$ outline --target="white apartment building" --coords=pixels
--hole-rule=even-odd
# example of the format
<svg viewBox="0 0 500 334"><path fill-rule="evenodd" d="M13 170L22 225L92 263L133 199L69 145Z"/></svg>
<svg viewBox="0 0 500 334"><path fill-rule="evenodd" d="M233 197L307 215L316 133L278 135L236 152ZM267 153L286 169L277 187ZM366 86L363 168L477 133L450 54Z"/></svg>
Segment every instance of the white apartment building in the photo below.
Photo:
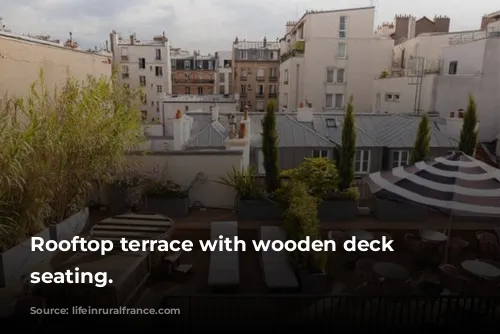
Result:
<svg viewBox="0 0 500 334"><path fill-rule="evenodd" d="M216 75L215 80L216 84L216 88L215 92L222 95L226 94L232 94L232 51L219 51L215 53L216 57Z"/></svg>
<svg viewBox="0 0 500 334"><path fill-rule="evenodd" d="M367 112L371 110L371 100L373 85L373 78L380 73L380 68L390 67L394 42L390 37L377 37L374 33L374 7L349 9L324 11L307 11L298 22L287 22L285 37L281 39L281 56L279 93L281 110L296 110L303 103L312 104L315 110L332 111L344 109L349 96L353 94L356 111Z"/></svg>
<svg viewBox="0 0 500 334"><path fill-rule="evenodd" d="M441 117L452 119L460 117L467 106L468 95L472 94L476 100L479 116L479 141L489 142L495 139L500 132L500 94L500 68L498 60L500 56L500 15L498 15L499 20L490 22L485 30L468 31L445 34L423 34L394 47L394 59L392 69L380 69L385 74L374 80L373 112L388 113L405 113L438 112Z"/></svg>
<svg viewBox="0 0 500 334"><path fill-rule="evenodd" d="M119 74L123 83L134 89L141 88L144 93L143 103L141 109L144 119L148 121L158 121L161 117L161 102L165 94L171 94L172 90L171 72L170 49L168 40L164 34L160 36L156 36L150 41L142 41L137 39L135 35L131 35L126 39L121 38L114 30L110 35L111 49L115 66L119 69Z"/></svg>

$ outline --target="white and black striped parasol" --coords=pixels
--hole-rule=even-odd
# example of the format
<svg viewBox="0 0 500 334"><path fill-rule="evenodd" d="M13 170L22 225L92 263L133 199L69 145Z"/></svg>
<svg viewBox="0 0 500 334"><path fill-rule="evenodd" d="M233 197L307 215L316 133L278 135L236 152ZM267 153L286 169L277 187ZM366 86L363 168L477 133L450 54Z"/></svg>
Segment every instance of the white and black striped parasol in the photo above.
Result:
<svg viewBox="0 0 500 334"><path fill-rule="evenodd" d="M366 178L372 194L380 198L399 200L403 200L446 211L454 215L469 216L481 216L500 217L500 170L482 162L461 152L454 152L448 156L420 162L409 166L393 168L393 170L373 173Z"/></svg>

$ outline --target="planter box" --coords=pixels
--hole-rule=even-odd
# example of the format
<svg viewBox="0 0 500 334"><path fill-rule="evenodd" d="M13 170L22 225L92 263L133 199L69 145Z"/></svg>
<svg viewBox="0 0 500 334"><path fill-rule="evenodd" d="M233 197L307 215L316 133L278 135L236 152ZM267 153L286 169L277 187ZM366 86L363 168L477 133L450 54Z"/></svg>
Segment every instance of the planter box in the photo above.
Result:
<svg viewBox="0 0 500 334"><path fill-rule="evenodd" d="M75 236L80 234L88 223L89 213L89 208L84 208L84 209L75 214L61 222L55 225L49 226L50 238L52 240L58 241L65 240L70 240Z"/></svg>
<svg viewBox="0 0 500 334"><path fill-rule="evenodd" d="M358 214L358 201L323 201L318 207L318 216L319 220L323 222L344 221L354 220Z"/></svg>
<svg viewBox="0 0 500 334"><path fill-rule="evenodd" d="M152 212L167 216L173 218L186 217L189 213L189 200L187 196L178 198L155 196L146 196L141 206L142 211Z"/></svg>
<svg viewBox="0 0 500 334"><path fill-rule="evenodd" d="M110 185L107 192L107 196L109 208L112 215L117 215L129 211L130 207L141 202L143 197L139 194L140 186L136 187L126 188Z"/></svg>
<svg viewBox="0 0 500 334"><path fill-rule="evenodd" d="M372 209L372 213L376 219L383 221L396 221L421 222L426 221L429 211L427 208L420 206L407 203L391 201L377 198L374 202Z"/></svg>
<svg viewBox="0 0 500 334"><path fill-rule="evenodd" d="M237 217L238 221L279 221L283 219L283 214L284 210L282 206L278 203L267 200L245 200L239 199L237 205Z"/></svg>
<svg viewBox="0 0 500 334"><path fill-rule="evenodd" d="M29 274L33 271L34 268L45 262L50 261L50 260L54 252L31 252L31 238L28 239L14 247L0 254L0 288L5 287L11 283L16 283L20 282L24 275ZM50 232L48 228L33 236L43 238L45 242L50 241Z"/></svg>
<svg viewBox="0 0 500 334"><path fill-rule="evenodd" d="M328 293L328 278L326 273L319 273L315 274L304 271L298 271L298 275L301 292L307 294L324 294Z"/></svg>

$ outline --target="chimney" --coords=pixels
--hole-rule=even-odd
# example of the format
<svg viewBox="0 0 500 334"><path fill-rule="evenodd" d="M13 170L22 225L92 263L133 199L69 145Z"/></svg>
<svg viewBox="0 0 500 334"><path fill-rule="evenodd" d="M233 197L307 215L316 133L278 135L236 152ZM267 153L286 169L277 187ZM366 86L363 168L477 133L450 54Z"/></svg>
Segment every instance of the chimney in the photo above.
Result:
<svg viewBox="0 0 500 334"><path fill-rule="evenodd" d="M173 119L173 128L174 146L174 150L183 150L184 146L189 139L190 138L193 121L193 118L189 116L184 114L179 110L177 110L175 119Z"/></svg>
<svg viewBox="0 0 500 334"><path fill-rule="evenodd" d="M134 45L135 39L133 34L131 34L130 37L130 44L133 45Z"/></svg>
<svg viewBox="0 0 500 334"><path fill-rule="evenodd" d="M295 27L296 23L297 22L292 21L288 21L287 23L286 21L286 34L287 34Z"/></svg>
<svg viewBox="0 0 500 334"><path fill-rule="evenodd" d="M237 138L226 138L226 150L241 150L243 154L242 157L242 168L248 168L250 161L250 153L251 135L251 131L250 127L251 121L248 115L248 106L246 106L244 110L244 114L240 122L240 132Z"/></svg>
<svg viewBox="0 0 500 334"><path fill-rule="evenodd" d="M268 38L264 37L263 42L263 47L266 48L267 46L267 39Z"/></svg>
<svg viewBox="0 0 500 334"><path fill-rule="evenodd" d="M303 103L300 104L300 108L297 108L297 120L298 122L302 122L309 123L313 121L313 117L314 109L313 109L311 104L306 101L306 107L303 106Z"/></svg>
<svg viewBox="0 0 500 334"><path fill-rule="evenodd" d="M211 115L212 122L218 122L219 118L219 108L215 107L210 107Z"/></svg>

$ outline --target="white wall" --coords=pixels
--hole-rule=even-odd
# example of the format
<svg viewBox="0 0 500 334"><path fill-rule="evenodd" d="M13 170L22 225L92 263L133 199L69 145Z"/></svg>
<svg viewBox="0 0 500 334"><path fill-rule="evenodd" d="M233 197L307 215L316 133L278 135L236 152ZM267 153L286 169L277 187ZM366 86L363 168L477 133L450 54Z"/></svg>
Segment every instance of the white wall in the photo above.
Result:
<svg viewBox="0 0 500 334"><path fill-rule="evenodd" d="M372 98L373 112L388 113L395 113L404 114L413 113L415 108L415 99L417 86L414 85L416 78L404 77L392 77L394 78L375 79ZM436 91L438 76L435 74L431 75L426 75L422 80L420 100L420 110L427 112L435 111L436 107ZM393 94L393 100L388 100L385 94ZM394 95L399 95L399 99L394 99ZM380 94L380 103L378 103L378 94Z"/></svg>
<svg viewBox="0 0 500 334"><path fill-rule="evenodd" d="M448 113L461 108L465 110L467 106L468 95L472 94L476 100L480 123L479 126L479 139L482 141L493 141L500 131L500 38L489 38L451 47L445 51L446 61L452 60L458 60L458 69L462 68L462 73L455 75L444 75L439 77L437 93L437 109L441 112ZM479 65L474 66L473 60L483 64L480 74L476 73ZM482 52L484 55L482 62L480 56Z"/></svg>
<svg viewBox="0 0 500 334"><path fill-rule="evenodd" d="M4 94L11 95L22 95L29 94L31 86L34 82L39 80L39 71L43 69L44 83L48 89L59 88L66 83L68 76L72 76L79 81L84 81L90 75L98 78L102 76L110 77L112 71L111 54L98 54L69 49L54 43L40 41L3 32L0 36L0 99Z"/></svg>
<svg viewBox="0 0 500 334"><path fill-rule="evenodd" d="M143 173L152 173L155 166L165 170L165 176L169 178L183 188L187 188L195 178L198 173L202 172L205 177L205 182L197 183L191 190L189 199L191 204L197 201L201 202L205 207L226 208L233 208L235 201L235 194L233 189L219 184L215 182L221 177L225 177L232 167L241 168L242 160L242 152L238 151L206 151L204 152L189 151L185 152L175 152L165 153L128 155L127 160L130 165Z"/></svg>
<svg viewBox="0 0 500 334"><path fill-rule="evenodd" d="M371 111L372 81L374 76L380 74L381 68L387 68L391 67L393 39L375 39L373 26L374 20L374 9L363 9L307 14L304 20L304 30L305 50L302 61L300 56L286 60L280 67L280 103L281 107L286 93L289 97L288 110L296 109L300 103L307 99L312 103L315 110L331 110L324 108L326 103L326 94L344 94L344 106L349 95L354 95L356 109L363 113ZM338 59L339 25L341 16L347 16L347 31L346 38L340 40L347 42L347 59ZM326 79L328 67L345 69L344 83L327 84ZM284 84L284 72L287 68L289 72L288 86ZM290 45L295 41L292 36ZM286 52L287 45L282 46ZM299 65L298 77L297 75L297 65ZM339 109L344 110L343 106Z"/></svg>

